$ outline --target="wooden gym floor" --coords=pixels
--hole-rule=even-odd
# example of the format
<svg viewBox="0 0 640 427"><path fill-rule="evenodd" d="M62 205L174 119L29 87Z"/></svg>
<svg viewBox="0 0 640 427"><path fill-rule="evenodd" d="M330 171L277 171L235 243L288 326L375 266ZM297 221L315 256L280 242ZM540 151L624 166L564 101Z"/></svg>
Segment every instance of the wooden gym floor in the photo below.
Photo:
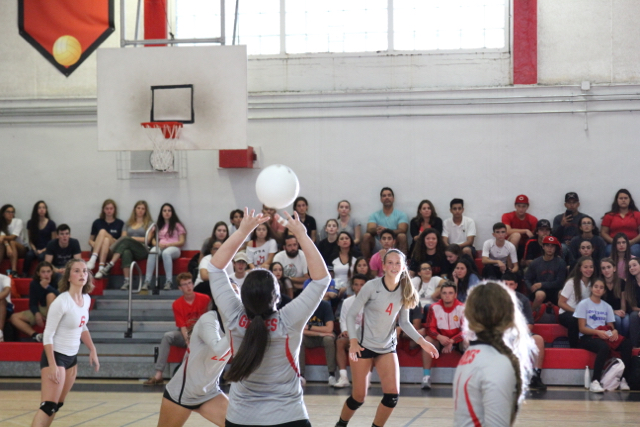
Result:
<svg viewBox="0 0 640 427"><path fill-rule="evenodd" d="M139 381L95 380L78 380L61 412L57 415L53 425L60 427L83 426L117 426L156 427L163 387L143 387ZM608 392L603 395L588 393L583 388L550 387L548 392L532 394L522 408L516 425L523 427L541 427L560 426L564 427L605 426L637 426L640 419L640 392ZM453 404L450 385L435 385L430 392L424 392L416 385L402 385L400 401L386 426L398 427L440 425L453 426ZM24 379L0 379L0 426L29 426L40 400L39 381ZM349 389L336 390L321 384L308 384L305 391L305 399L312 425L319 427L331 427L335 425L342 404L349 393ZM370 390L370 396L350 423L349 427L370 427L381 393L380 387L374 384ZM209 422L193 413L186 426L212 426Z"/></svg>

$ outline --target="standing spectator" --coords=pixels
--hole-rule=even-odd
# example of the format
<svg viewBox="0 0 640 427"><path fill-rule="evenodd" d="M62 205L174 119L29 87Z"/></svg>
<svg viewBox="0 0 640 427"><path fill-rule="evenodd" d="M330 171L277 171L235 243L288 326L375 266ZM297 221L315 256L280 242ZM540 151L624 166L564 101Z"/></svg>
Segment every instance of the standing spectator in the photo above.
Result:
<svg viewBox="0 0 640 427"><path fill-rule="evenodd" d="M438 217L437 213L433 204L430 200L425 199L419 203L416 216L411 219L409 227L411 236L413 240L408 253L412 253L415 241L421 232L428 228L435 228L442 236L443 228L443 224L442 219Z"/></svg>
<svg viewBox="0 0 640 427"><path fill-rule="evenodd" d="M600 269L605 286L605 294L603 298L614 310L615 324L615 329L619 331L625 337L629 338L629 325L630 317L626 312L626 302L624 298L624 293L626 284L625 280L619 278L616 272L616 267L614 261L610 258L604 258L600 263Z"/></svg>
<svg viewBox="0 0 640 427"><path fill-rule="evenodd" d="M172 307L176 325L178 330L170 331L165 333L160 345L156 364L155 365L155 374L142 384L147 385L157 385L164 384L163 375L167 362L171 345L186 348L189 342L189 337L188 332L195 324L202 315L207 312L211 299L206 295L194 292L192 277L190 273L180 273L177 277L179 288L183 295L173 302Z"/></svg>
<svg viewBox="0 0 640 427"><path fill-rule="evenodd" d="M317 242L317 225L315 219L311 216L307 214L308 207L308 203L306 197L298 196L294 201L293 205L294 211L298 213L300 220L305 226L307 233L314 243Z"/></svg>
<svg viewBox="0 0 640 427"><path fill-rule="evenodd" d="M369 217L366 232L363 237L362 247L362 251L365 258L370 259L373 252L380 249L380 240L385 229L389 229L393 231L396 239L398 248L406 255L407 253L407 238L406 234L408 230L409 222L407 215L404 212L394 209L394 202L395 198L393 190L388 187L384 187L380 193L380 200L383 206L382 210L372 213Z"/></svg>
<svg viewBox="0 0 640 427"><path fill-rule="evenodd" d="M557 298L558 293L562 288L565 282L567 269L565 263L560 256L561 252L561 245L558 239L553 236L546 236L543 240L542 248L543 246L544 255L535 259L528 268L525 273L525 283L530 292L530 297L532 301L531 306L534 311L538 310L543 303L548 301L557 305Z"/></svg>
<svg viewBox="0 0 640 427"><path fill-rule="evenodd" d="M10 275L18 277L17 264L19 258L24 258L26 252L25 243L22 236L23 228L23 223L21 219L15 217L16 212L13 205L7 204L0 208L0 263L6 256L10 261L11 268Z"/></svg>
<svg viewBox="0 0 640 427"><path fill-rule="evenodd" d="M537 218L527 213L529 206L529 198L525 195L518 195L515 200L515 211L503 214L501 222L505 224L507 228L508 241L512 243L518 250L520 258L524 252L524 247L528 239L534 237L533 233L537 226Z"/></svg>
<svg viewBox="0 0 640 427"><path fill-rule="evenodd" d="M248 259L249 269L259 267L268 269L277 251L277 243L274 234L266 223L264 224L260 224L252 233L249 241L246 247L246 254Z"/></svg>
<svg viewBox="0 0 640 427"><path fill-rule="evenodd" d="M10 317L14 308L11 303L11 277L4 275L0 274L0 343L4 341L4 334L3 332L5 324L6 317L8 312Z"/></svg>
<svg viewBox="0 0 640 427"><path fill-rule="evenodd" d="M592 245L594 250L593 254L594 262L599 263L601 259L605 257L606 247L605 241L600 237L598 228L595 225L595 221L589 215L579 214L583 216L580 221L579 231L578 235L574 236L569 243L569 250L571 255L574 259L578 259L580 256L579 250L581 241L588 240Z"/></svg>
<svg viewBox="0 0 640 427"><path fill-rule="evenodd" d="M633 258L637 258L631 253L631 248L630 243L627 237L624 233L617 233L613 240L614 246L611 252L611 257L616 264L618 276L622 279L627 279L627 269L628 261Z"/></svg>
<svg viewBox="0 0 640 427"><path fill-rule="evenodd" d="M110 253L110 248L113 243L121 237L122 230L124 226L124 222L117 218L117 205L112 199L108 199L103 202L100 217L93 222L91 230L91 234L89 240L89 244L92 248L92 254L87 266L90 270L94 269L96 261L99 260L99 267L103 268Z"/></svg>
<svg viewBox="0 0 640 427"><path fill-rule="evenodd" d="M483 246L482 257L482 262L484 266L482 274L484 278L491 278L499 280L506 271L510 271L514 273L518 272L518 263L516 247L510 242L506 240L506 225L500 222L493 225L493 238L486 241Z"/></svg>
<svg viewBox="0 0 640 427"><path fill-rule="evenodd" d="M239 288L241 288L243 284L246 277L248 264L248 259L245 252L240 251L233 257L233 263L234 273L229 277L232 281L236 283Z"/></svg>
<svg viewBox="0 0 640 427"><path fill-rule="evenodd" d="M377 277L381 277L384 275L382 263L382 260L385 254L391 249L396 247L396 237L394 231L390 229L384 229L380 234L380 241L382 248L371 257L369 264L371 270L373 274Z"/></svg>
<svg viewBox="0 0 640 427"><path fill-rule="evenodd" d="M559 309L559 323L567 328L569 341L571 348L577 348L579 336L578 322L574 315L575 309L582 300L588 298L591 286L595 280L593 259L587 257L583 257L578 260L575 268L572 272L564 286L560 294L558 303Z"/></svg>
<svg viewBox="0 0 640 427"><path fill-rule="evenodd" d="M335 288L338 292L339 296L342 297L347 291L351 276L353 275L354 267L356 261L354 243L350 234L345 231L341 231L338 235L337 241L338 243L338 249L334 253L329 265L333 267L333 272L335 284Z"/></svg>
<svg viewBox="0 0 640 427"><path fill-rule="evenodd" d="M476 234L476 226L474 220L463 215L464 211L464 200L459 198L453 198L450 203L450 211L453 217L446 219L443 223L443 231L442 236L445 246L453 243L457 244L462 248L463 252L475 259L476 255L476 251L473 245Z"/></svg>
<svg viewBox="0 0 640 427"><path fill-rule="evenodd" d="M523 258L522 267L528 267L533 261L535 259L543 255L542 242L545 237L551 235L551 226L549 221L545 219L540 219L537 223L533 238L529 239L526 244Z"/></svg>
<svg viewBox="0 0 640 427"><path fill-rule="evenodd" d="M17 313L10 317L10 321L15 328L29 336L35 341L42 342L42 334L38 334L31 326L37 325L42 329L45 325L45 321L48 314L49 308L59 293L56 285L52 286L53 270L53 266L49 263L45 261L37 265L34 277L29 286L29 310Z"/></svg>
<svg viewBox="0 0 640 427"><path fill-rule="evenodd" d="M47 244L52 240L56 238L56 225L54 221L50 220L48 212L48 208L45 202L41 200L36 202L33 208L31 218L27 223L28 239L28 250L25 256L23 267L23 275L27 276L30 274L32 262L36 260L41 263L44 259Z"/></svg>
<svg viewBox="0 0 640 427"><path fill-rule="evenodd" d="M326 223L324 229L324 233L325 237L317 244L318 249L326 263L328 267L329 266L334 254L338 248L337 237L338 239L338 220L334 219L329 219Z"/></svg>
<svg viewBox="0 0 640 427"><path fill-rule="evenodd" d="M47 245L45 253L45 261L53 265L53 272L60 274L64 273L65 265L72 259L81 259L81 248L78 240L70 237L70 227L66 224L60 224L56 230L57 238L50 241Z"/></svg>
<svg viewBox="0 0 640 427"><path fill-rule="evenodd" d="M611 210L603 217L601 229L601 236L607 244L606 255L612 253L612 244L617 233L625 234L630 244L631 254L636 257L640 256L640 214L631 195L627 189L620 189L617 193L612 205Z"/></svg>
<svg viewBox="0 0 640 427"><path fill-rule="evenodd" d="M347 374L347 368L349 345L349 335L347 325L347 315L357 295L368 280L364 275L356 274L351 278L349 287L354 295L344 299L340 313L340 326L341 332L336 341L336 360L339 371L339 377L334 387L339 388L348 387L350 384ZM362 311L356 315L356 326L357 336L359 336L362 323Z"/></svg>
<svg viewBox="0 0 640 427"><path fill-rule="evenodd" d="M429 306L435 302L438 298L433 298L434 293L443 280L440 276L434 276L431 264L427 262L425 262L420 265L420 269L417 275L412 280L412 284L418 293L420 300L420 304L425 314L427 313Z"/></svg>
<svg viewBox="0 0 640 427"><path fill-rule="evenodd" d="M634 258L628 261L629 278L626 283L625 288L624 297L627 310L629 314L629 338L633 347L637 347L640 346L640 261Z"/></svg>
<svg viewBox="0 0 640 427"><path fill-rule="evenodd" d="M277 253L274 257L274 262L278 262L284 267L284 277L290 279L294 287L294 295L298 294L302 291L304 282L309 278L308 269L305 255L299 248L298 242L295 236L291 235L286 237L284 248L284 250Z"/></svg>
<svg viewBox="0 0 640 427"><path fill-rule="evenodd" d="M301 377L304 378L306 365L305 360L305 348L311 348L324 347L326 361L329 374L328 385L333 387L336 383L335 375L336 365L336 347L334 329L334 317L330 302L322 300L307 322L307 326L303 331L303 337L300 348L299 364Z"/></svg>
<svg viewBox="0 0 640 427"><path fill-rule="evenodd" d="M155 246L149 254L147 260L146 273L144 286L149 287L154 273L155 265L158 254L161 255L166 275L166 280L164 286L164 290L169 290L172 288L173 272L173 266L172 262L180 256L181 248L184 244L186 240L186 230L179 219L172 205L168 203L162 205L156 225L159 230L158 236L159 242L155 242L155 236L152 240L152 245Z"/></svg>

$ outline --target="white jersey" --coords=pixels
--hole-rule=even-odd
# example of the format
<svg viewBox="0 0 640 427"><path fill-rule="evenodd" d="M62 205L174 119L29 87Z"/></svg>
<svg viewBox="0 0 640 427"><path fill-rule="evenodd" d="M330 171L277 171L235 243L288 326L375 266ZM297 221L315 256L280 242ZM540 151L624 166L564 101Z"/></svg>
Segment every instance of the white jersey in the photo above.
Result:
<svg viewBox="0 0 640 427"><path fill-rule="evenodd" d="M509 427L511 419L514 400L516 396L516 378L514 370L508 358L500 353L492 346L484 343L472 342L468 350L463 354L455 373L453 385L454 407L454 426L459 427Z"/></svg>
<svg viewBox="0 0 640 427"><path fill-rule="evenodd" d="M355 295L354 295L347 298L343 301L339 319L340 323L341 332L348 331L347 320L347 315L349 310L351 306L355 300ZM363 311L361 310L356 317L356 328L359 332L362 323Z"/></svg>
<svg viewBox="0 0 640 427"><path fill-rule="evenodd" d="M209 311L201 316L195 325L191 336L189 346L182 363L166 387L167 391L173 400L180 404L190 406L199 405L210 400L222 392L219 388L219 378L231 356L229 341L220 329L217 311Z"/></svg>
<svg viewBox="0 0 640 427"><path fill-rule="evenodd" d="M78 306L68 292L61 293L49 307L43 339L43 345L53 344L53 351L69 356L73 356L77 355L80 345L81 332L89 330L86 325L89 319L89 309L91 301L89 295L83 293L83 307Z"/></svg>

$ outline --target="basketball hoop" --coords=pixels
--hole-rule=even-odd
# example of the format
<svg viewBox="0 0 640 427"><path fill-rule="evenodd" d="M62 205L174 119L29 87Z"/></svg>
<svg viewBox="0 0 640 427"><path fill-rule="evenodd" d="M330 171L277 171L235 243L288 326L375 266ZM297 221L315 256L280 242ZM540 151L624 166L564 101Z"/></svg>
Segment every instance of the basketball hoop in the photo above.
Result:
<svg viewBox="0 0 640 427"><path fill-rule="evenodd" d="M153 143L154 149L150 159L151 166L156 170L164 172L172 172L174 169L174 154L176 142L180 137L180 132L183 126L182 122L144 122L140 125L146 129L146 133L148 137ZM160 132L154 131L159 128Z"/></svg>

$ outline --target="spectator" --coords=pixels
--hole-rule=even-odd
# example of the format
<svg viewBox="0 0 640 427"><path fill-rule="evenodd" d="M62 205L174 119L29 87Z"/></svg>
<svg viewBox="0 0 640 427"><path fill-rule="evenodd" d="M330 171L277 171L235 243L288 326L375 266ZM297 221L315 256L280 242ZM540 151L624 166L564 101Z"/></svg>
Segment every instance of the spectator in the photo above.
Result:
<svg viewBox="0 0 640 427"><path fill-rule="evenodd" d="M299 362L300 368L300 376L304 378L306 365L305 360L305 348L311 348L324 347L326 361L329 373L328 386L336 386L335 372L336 368L336 340L334 332L334 316L330 302L322 300L315 311L307 322L307 326L303 331L303 337L300 348Z"/></svg>
<svg viewBox="0 0 640 427"><path fill-rule="evenodd" d="M577 348L579 336L578 322L574 315L575 310L579 302L589 297L590 288L595 280L593 259L582 256L578 261L568 280L565 284L560 294L558 304L560 308L559 323L567 328L569 341L571 348Z"/></svg>
<svg viewBox="0 0 640 427"><path fill-rule="evenodd" d="M10 319L11 324L20 331L31 337L32 341L42 342L43 337L43 333L38 333L31 327L36 325L43 329L44 327L49 308L52 303L59 294L57 287L52 286L53 272L53 267L49 262L45 261L38 264L33 279L30 284L29 289L29 310L13 314Z"/></svg>
<svg viewBox="0 0 640 427"><path fill-rule="evenodd" d="M308 207L308 203L306 197L298 196L294 201L293 205L294 207L294 211L298 213L300 220L304 225L307 231L307 233L314 243L317 241L317 227L315 219L311 216L307 214Z"/></svg>
<svg viewBox="0 0 640 427"><path fill-rule="evenodd" d="M235 209L230 212L230 221L231 225L229 229L229 234L233 234L236 230L237 231L240 224L244 215L243 211L239 209Z"/></svg>
<svg viewBox="0 0 640 427"><path fill-rule="evenodd" d="M640 256L640 236L639 232L640 228L640 214L631 195L627 189L621 189L617 192L610 211L603 217L601 229L601 236L607 244L606 255L610 255L613 251L611 246L615 236L619 233L624 233L629 241L630 245L631 254L636 257Z"/></svg>
<svg viewBox="0 0 640 427"><path fill-rule="evenodd" d="M435 228L442 236L443 228L443 224L442 219L438 217L437 213L434 206L431 201L425 199L419 203L416 216L412 219L411 219L409 227L411 236L413 241L408 253L412 253L414 244L419 234L428 228Z"/></svg>
<svg viewBox="0 0 640 427"><path fill-rule="evenodd" d="M610 258L604 258L600 263L600 269L605 286L605 294L603 298L614 310L615 324L615 329L619 331L625 337L629 338L629 325L630 317L626 313L626 303L624 299L624 293L626 282L617 275L615 262Z"/></svg>
<svg viewBox="0 0 640 427"><path fill-rule="evenodd" d="M396 247L396 237L394 231L390 229L386 229L381 232L380 237L380 241L382 248L371 257L369 264L371 270L373 274L377 277L382 277L384 274L382 260L385 254L391 249Z"/></svg>
<svg viewBox="0 0 640 427"><path fill-rule="evenodd" d="M354 270L354 266L356 262L354 242L350 234L345 231L341 231L337 237L338 248L328 265L332 266L335 283L335 287L338 292L338 296L341 297L346 294L349 282Z"/></svg>
<svg viewBox="0 0 640 427"><path fill-rule="evenodd" d="M212 244L217 241L223 243L228 239L229 235L229 230L226 223L223 221L218 221L213 227L211 236L205 239L201 248L199 261L205 256L210 253Z"/></svg>
<svg viewBox="0 0 640 427"><path fill-rule="evenodd" d="M493 238L486 241L483 246L482 257L482 262L484 266L482 274L484 278L500 279L507 270L516 273L518 270L518 264L516 248L512 243L506 240L506 225L500 222L493 225Z"/></svg>
<svg viewBox="0 0 640 427"><path fill-rule="evenodd" d="M349 336L347 326L347 314L349 310L360 290L368 280L364 275L356 274L349 281L350 285L348 286L354 294L343 301L339 319L341 332L336 341L336 359L339 371L339 377L334 387L339 388L348 387L350 384L347 374L347 366L349 347ZM362 311L356 315L356 329L359 333L362 323Z"/></svg>
<svg viewBox="0 0 640 427"><path fill-rule="evenodd" d="M544 255L535 259L528 268L525 273L525 283L530 292L531 308L536 312L542 304L548 301L557 305L558 301L558 293L562 288L566 280L567 268L565 263L560 256L561 252L561 245L558 239L553 236L546 236L543 240L543 247Z"/></svg>
<svg viewBox="0 0 640 427"><path fill-rule="evenodd" d="M445 277L450 278L450 274L453 270L456 262L459 260L462 255L462 248L457 244L450 244L445 247L445 255L446 259L449 264L446 270L447 270L448 274L444 274L441 276Z"/></svg>
<svg viewBox="0 0 640 427"><path fill-rule="evenodd" d="M538 258L544 254L542 247L543 239L547 236L551 235L551 228L550 223L547 219L542 219L537 222L536 228L534 232L535 236L529 240L526 244L523 259L523 267L527 267L537 258Z"/></svg>
<svg viewBox="0 0 640 427"><path fill-rule="evenodd" d="M7 318L7 313L10 317L13 311L13 306L11 303L11 277L0 274L0 343L4 341L4 335L3 331L5 326L5 321Z"/></svg>
<svg viewBox="0 0 640 427"><path fill-rule="evenodd" d="M274 258L274 262L278 262L284 267L284 277L289 278L294 286L294 295L296 296L302 291L304 282L309 278L308 269L305 254L299 250L298 242L295 236L292 235L287 237L285 241L284 250L277 253Z"/></svg>
<svg viewBox="0 0 640 427"><path fill-rule="evenodd" d="M249 269L259 267L268 269L277 251L277 243L274 234L266 223L265 223L258 226L251 234L250 239L246 247L246 254L248 259Z"/></svg>
<svg viewBox="0 0 640 427"><path fill-rule="evenodd" d="M26 251L25 243L22 236L23 228L23 223L21 219L15 217L16 212L13 205L7 204L0 208L0 263L6 257L10 260L11 270L9 273L15 277L18 277L17 264L19 258L24 258Z"/></svg>
<svg viewBox="0 0 640 427"><path fill-rule="evenodd" d="M476 227L473 219L463 216L464 210L464 199L456 198L451 200L450 205L450 211L453 217L446 219L443 223L443 231L442 235L444 244L448 245L453 243L457 244L462 248L463 252L475 259L476 255L476 251L473 245L476 234Z"/></svg>
<svg viewBox="0 0 640 427"><path fill-rule="evenodd" d="M584 240L588 240L592 245L594 250L593 255L594 261L598 264L605 255L606 249L606 243L599 235L599 231L595 225L595 221L589 215L579 214L583 216L580 221L579 234L572 238L569 244L569 249L571 256L575 259L580 258L580 243Z"/></svg>
<svg viewBox="0 0 640 427"><path fill-rule="evenodd" d="M615 247L611 253L611 257L616 264L618 276L622 279L627 279L627 265L629 260L636 257L631 253L631 249L630 243L627 237L624 233L619 233L615 235L613 240Z"/></svg>
<svg viewBox="0 0 640 427"><path fill-rule="evenodd" d="M633 347L636 347L640 346L640 260L633 258L628 263L629 277L625 285L624 298L627 311L629 314L629 338Z"/></svg>
<svg viewBox="0 0 640 427"><path fill-rule="evenodd" d="M457 299L464 304L470 290L477 285L480 281L479 277L473 271L471 262L467 257L463 257L455 264L451 281L456 285L457 293ZM440 297L440 288L437 288L433 298Z"/></svg>
<svg viewBox="0 0 640 427"><path fill-rule="evenodd" d="M427 262L425 262L420 265L420 269L417 274L412 280L412 284L418 293L420 300L420 306L426 315L430 305L434 303L437 299L432 297L443 280L440 276L434 276L431 264Z"/></svg>
<svg viewBox="0 0 640 427"><path fill-rule="evenodd" d="M31 219L27 222L28 240L28 250L26 253L23 266L23 275L26 276L30 274L32 262L35 260L42 262L45 256L46 247L49 241L56 238L56 225L54 221L50 220L47 206L45 202L41 200L36 202L32 210Z"/></svg>
<svg viewBox="0 0 640 427"><path fill-rule="evenodd" d="M198 266L198 275L194 284L196 288L200 289L201 284L205 287L209 287L209 276L207 266L210 261L212 257L222 245L222 242L216 241L218 242L214 242L211 248L210 253L201 260ZM226 266L225 271L229 277L234 274L233 263L231 262ZM209 293L204 292L209 295L210 291L209 289Z"/></svg>
<svg viewBox="0 0 640 427"><path fill-rule="evenodd" d="M338 214L337 220L338 222L338 228L337 232L345 231L349 233L354 241L354 245L360 245L361 239L361 223L351 216L351 206L349 201L345 200L341 200L338 204L337 208ZM320 230L318 238L321 240L327 237L325 230Z"/></svg>
<svg viewBox="0 0 640 427"><path fill-rule="evenodd" d="M232 281L236 283L239 288L241 288L244 282L246 276L248 264L248 259L246 253L242 251L236 253L233 259L233 263L234 273L229 277Z"/></svg>
<svg viewBox="0 0 640 427"><path fill-rule="evenodd" d="M146 274L144 286L150 286L150 282L153 276L158 254L162 257L166 278L164 286L164 290L169 290L172 288L173 272L173 266L172 262L180 256L181 252L180 248L184 245L186 238L186 230L180 220L172 205L168 203L162 205L160 213L156 222L159 232L158 234L159 242L155 242L155 236L152 240L152 245L155 246L149 254L147 260Z"/></svg>
<svg viewBox="0 0 640 427"><path fill-rule="evenodd" d="M371 280L376 277L371 270L367 261L363 256L356 258L355 265L355 273L364 275L368 279L366 280ZM347 295L349 295L349 290L347 290Z"/></svg>
<svg viewBox="0 0 640 427"><path fill-rule="evenodd" d="M286 220L278 215L275 208L266 207L263 203L262 207L262 211L263 215L267 216L271 219L267 223L270 227L278 241L282 242L284 235Z"/></svg>
<svg viewBox="0 0 640 427"><path fill-rule="evenodd" d="M97 261L99 260L99 267L103 268L110 253L110 247L115 241L121 237L124 222L117 218L117 205L112 199L108 199L103 202L100 217L93 222L89 242L92 249L91 257L87 265L88 270L93 270Z"/></svg>
<svg viewBox="0 0 640 427"><path fill-rule="evenodd" d="M278 281L278 283L280 286L280 294L287 297L289 300L293 299L293 286L289 278L284 277L284 270L282 265L278 262L274 262L270 264L269 269L274 275Z"/></svg>
<svg viewBox="0 0 640 427"><path fill-rule="evenodd" d="M450 281L446 281L441 285L440 300L432 304L428 311L427 320L424 329L420 331L427 341L428 341L444 354L450 353L456 351L463 354L464 350L462 324L462 320L464 316L464 304L457 299L457 292L455 284ZM431 390L431 381L430 377L431 371L432 357L427 351L422 351L423 369L422 389Z"/></svg>
<svg viewBox="0 0 640 427"><path fill-rule="evenodd" d="M327 266L329 266L334 254L338 248L338 220L334 219L329 219L326 223L324 229L324 233L325 237L317 244L318 249L322 256Z"/></svg>
<svg viewBox="0 0 640 427"><path fill-rule="evenodd" d="M566 261L566 253L571 240L580 234L580 227L581 221L585 216L584 214L578 211L580 204L578 195L574 192L568 192L565 196L565 201L564 205L566 209L565 212L556 216L553 221L553 227L552 234L559 239L562 245L563 257Z"/></svg>
<svg viewBox="0 0 640 427"><path fill-rule="evenodd" d="M157 385L164 384L163 375L167 362L171 346L186 348L189 342L189 337L188 332L202 315L207 312L211 299L206 295L194 292L192 277L190 273L180 273L177 277L179 288L183 295L173 302L172 307L176 325L178 330L166 332L163 337L159 347L159 351L155 368L155 374L142 384L147 385Z"/></svg>
<svg viewBox="0 0 640 427"><path fill-rule="evenodd" d="M577 258L584 257L589 257L594 259L594 265L595 275L598 276L599 274L599 265L594 257L594 249L592 243L588 240L581 240L579 247L579 253L578 251L579 257ZM576 262L573 258L570 267L571 271L575 266Z"/></svg>
<svg viewBox="0 0 640 427"><path fill-rule="evenodd" d="M45 261L53 265L53 272L59 274L63 274L68 261L81 258L81 249L78 240L70 237L70 227L66 224L60 224L56 230L57 238L50 241L47 245L45 253Z"/></svg>
<svg viewBox="0 0 640 427"><path fill-rule="evenodd" d="M432 266L433 274L437 276L450 273L449 268L445 253L445 246L438 231L432 228L428 228L421 232L416 240L414 250L411 255L410 268L412 275L417 274L421 264L428 261Z"/></svg>
<svg viewBox="0 0 640 427"><path fill-rule="evenodd" d="M518 250L520 257L524 252L524 247L528 239L534 237L533 233L537 226L537 218L527 213L529 206L529 201L527 195L518 195L515 200L515 211L503 214L501 222L506 225L508 239Z"/></svg>
<svg viewBox="0 0 640 427"><path fill-rule="evenodd" d="M393 231L397 242L397 246L403 253L407 254L407 238L406 234L408 230L409 222L406 214L398 210L394 209L394 201L395 197L392 189L388 187L384 187L380 193L380 201L382 202L383 208L369 216L366 232L363 237L362 247L362 251L365 258L370 259L373 252L379 250L381 246L381 237L384 230L389 229Z"/></svg>

